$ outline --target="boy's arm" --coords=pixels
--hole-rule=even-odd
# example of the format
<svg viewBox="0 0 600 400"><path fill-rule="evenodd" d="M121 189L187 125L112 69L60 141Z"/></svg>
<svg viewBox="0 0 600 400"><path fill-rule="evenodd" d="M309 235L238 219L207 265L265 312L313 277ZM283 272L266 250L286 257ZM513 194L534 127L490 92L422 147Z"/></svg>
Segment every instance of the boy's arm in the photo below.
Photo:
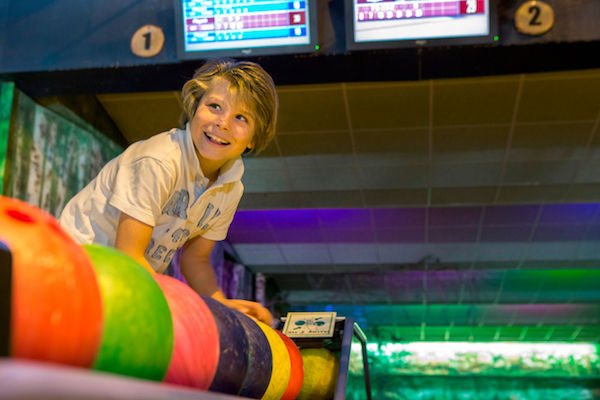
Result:
<svg viewBox="0 0 600 400"><path fill-rule="evenodd" d="M150 271L153 271L153 269L145 258L145 252L152 237L153 227L142 222L134 218L123 212L120 213L115 240L115 248L132 257Z"/></svg>
<svg viewBox="0 0 600 400"><path fill-rule="evenodd" d="M210 254L215 242L198 236L186 243L180 258L180 268L189 285L199 294L209 296L228 306L270 325L272 321L272 314L258 303L239 299L227 299L218 286L210 260ZM153 270L145 258L145 252L152 236L153 227L134 218L121 211L115 241L115 248L127 254L151 271Z"/></svg>
<svg viewBox="0 0 600 400"><path fill-rule="evenodd" d="M216 277L210 261L210 254L214 245L214 241L197 236L186 243L182 252L180 259L180 268L183 275L190 286L199 294L209 296L219 301L228 306L270 325L272 321L272 315L266 308L255 302L237 299L227 299L217 284Z"/></svg>

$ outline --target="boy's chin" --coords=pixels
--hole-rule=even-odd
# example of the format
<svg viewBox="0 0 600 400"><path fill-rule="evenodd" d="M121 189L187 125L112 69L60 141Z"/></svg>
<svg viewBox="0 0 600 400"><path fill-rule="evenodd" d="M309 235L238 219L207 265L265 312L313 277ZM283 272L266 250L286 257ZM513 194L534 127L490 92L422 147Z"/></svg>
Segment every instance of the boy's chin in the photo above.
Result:
<svg viewBox="0 0 600 400"><path fill-rule="evenodd" d="M230 160L235 159L241 156L243 152L230 152L226 150L224 151L218 151L218 148L217 151L206 150L204 151L197 151L197 155L204 160L216 163L220 163L224 164Z"/></svg>

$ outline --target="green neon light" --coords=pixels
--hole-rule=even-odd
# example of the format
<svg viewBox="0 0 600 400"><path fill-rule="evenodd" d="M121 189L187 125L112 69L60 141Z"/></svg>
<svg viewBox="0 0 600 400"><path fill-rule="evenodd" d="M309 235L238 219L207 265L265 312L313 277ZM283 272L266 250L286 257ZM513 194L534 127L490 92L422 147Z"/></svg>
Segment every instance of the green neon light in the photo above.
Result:
<svg viewBox="0 0 600 400"><path fill-rule="evenodd" d="M374 343L367 343L367 352L375 374L410 375L424 375L463 376L468 375L503 376L562 377L596 378L600 376L600 353L597 345L589 343L505 342L412 342L398 343L388 342ZM353 344L352 353L360 352L360 347Z"/></svg>

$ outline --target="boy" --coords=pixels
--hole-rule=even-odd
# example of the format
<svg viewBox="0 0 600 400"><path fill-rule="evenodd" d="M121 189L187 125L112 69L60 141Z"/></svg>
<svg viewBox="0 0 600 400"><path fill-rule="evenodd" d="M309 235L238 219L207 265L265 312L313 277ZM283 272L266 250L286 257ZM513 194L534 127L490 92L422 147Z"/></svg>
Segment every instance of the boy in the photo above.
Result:
<svg viewBox="0 0 600 400"><path fill-rule="evenodd" d="M242 154L249 151L259 152L265 148L274 135L278 101L274 83L269 75L255 63L226 60L205 63L183 87L182 96L186 130L174 129L133 144L104 167L96 178L67 204L60 217L61 225L82 243L99 243L112 246L131 256L143 265L161 273L166 269L175 251L182 246L180 268L189 285L200 294L207 295L268 324L272 318L270 312L257 303L241 300L228 300L218 287L209 257L215 241L224 239L243 192L241 177L243 173Z"/></svg>

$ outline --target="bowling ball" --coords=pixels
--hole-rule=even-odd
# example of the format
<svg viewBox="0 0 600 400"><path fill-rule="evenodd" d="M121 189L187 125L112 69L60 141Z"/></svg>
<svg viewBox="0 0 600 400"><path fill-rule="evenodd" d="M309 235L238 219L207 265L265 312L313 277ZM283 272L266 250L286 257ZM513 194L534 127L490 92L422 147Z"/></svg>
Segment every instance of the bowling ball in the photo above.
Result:
<svg viewBox="0 0 600 400"><path fill-rule="evenodd" d="M211 312L199 295L186 284L172 277L160 274L152 274L161 288L168 303L173 321L174 335L174 345L172 357L164 381L169 383L187 386L202 390L208 389L215 375L219 359L219 339L217 327Z"/></svg>
<svg viewBox="0 0 600 400"><path fill-rule="evenodd" d="M238 394L241 389L248 370L249 357L248 340L244 329L232 310L220 302L207 296L201 296L213 315L219 334L219 360L217 370L214 378L208 390L230 394Z"/></svg>
<svg viewBox="0 0 600 400"><path fill-rule="evenodd" d="M84 246L97 273L104 311L104 323L100 348L93 365L93 369L146 379L159 381L163 379L169 365L173 349L173 324L168 304L162 291L150 273L131 257L113 248L95 244Z"/></svg>
<svg viewBox="0 0 600 400"><path fill-rule="evenodd" d="M305 348L300 350L302 357L304 368L304 380L299 394L296 400L327 400L332 398L334 394L336 385L339 366L339 361L337 356L332 352L324 348Z"/></svg>
<svg viewBox="0 0 600 400"><path fill-rule="evenodd" d="M11 357L32 359L90 368L98 349L102 328L102 309L100 293L95 273L90 260L81 246L72 239L60 226L56 219L38 208L18 200L0 196L0 239L9 249L12 256L12 290L10 336L10 353Z"/></svg>
<svg viewBox="0 0 600 400"><path fill-rule="evenodd" d="M239 394L239 396L257 399L261 398L267 389L270 379L272 371L272 363L273 363L271 351L267 338L262 330L255 321L242 313L235 310L232 310L240 322L246 333L249 345L249 362L248 371Z"/></svg>
<svg viewBox="0 0 600 400"><path fill-rule="evenodd" d="M283 340L289 353L291 365L290 379L286 390L280 400L292 400L296 399L301 389L303 381L303 374L304 376L302 357L300 352L294 341L280 331L276 330L276 332Z"/></svg>
<svg viewBox="0 0 600 400"><path fill-rule="evenodd" d="M289 353L283 340L276 332L276 331L267 325L259 321L256 322L263 331L269 342L273 359L273 367L270 381L266 391L262 398L266 400L280 400L287 388L290 379L291 367L291 363Z"/></svg>

